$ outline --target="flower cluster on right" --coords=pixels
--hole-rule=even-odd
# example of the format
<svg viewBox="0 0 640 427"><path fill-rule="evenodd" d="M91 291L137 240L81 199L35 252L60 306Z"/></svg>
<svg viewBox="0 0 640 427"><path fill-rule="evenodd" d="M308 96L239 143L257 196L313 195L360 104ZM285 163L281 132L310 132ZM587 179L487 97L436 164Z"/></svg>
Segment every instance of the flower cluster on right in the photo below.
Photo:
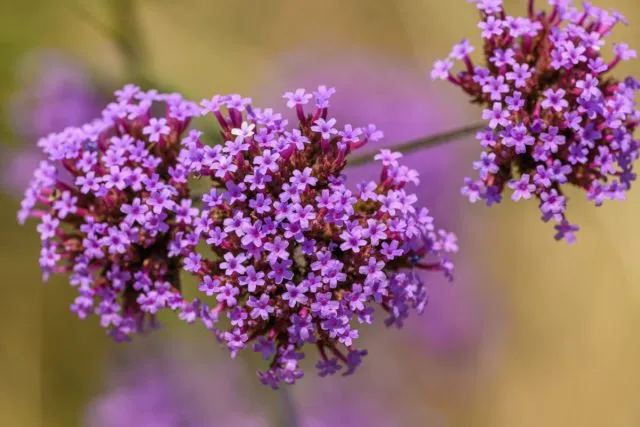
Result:
<svg viewBox="0 0 640 427"><path fill-rule="evenodd" d="M555 221L556 239L573 242L578 226L570 223L566 216L567 198L560 185L568 183L585 190L587 198L599 207L606 199L623 199L636 177L632 165L639 156L639 145L633 134L640 119L634 96L640 85L632 76L620 82L609 74L619 62L635 58L637 53L623 43L614 45L615 58L607 62L599 52L615 25L626 21L619 13L606 11L584 2L582 10L571 6L571 0L549 0L551 11L536 11L533 0L529 1L528 18L507 16L502 6L502 0L475 0L483 20L477 25L482 31L486 66L474 65L470 57L474 49L466 39L455 46L447 59L436 62L431 74L432 79L448 80L461 88L472 97L473 102L484 106L483 118L488 122L485 130L478 133L477 138L485 150L474 166L480 179L466 178L462 193L472 201L484 200L489 205L500 202L505 186L512 190L511 198L515 201L537 198L543 221ZM465 68L458 73L452 72L455 60L461 60Z"/></svg>

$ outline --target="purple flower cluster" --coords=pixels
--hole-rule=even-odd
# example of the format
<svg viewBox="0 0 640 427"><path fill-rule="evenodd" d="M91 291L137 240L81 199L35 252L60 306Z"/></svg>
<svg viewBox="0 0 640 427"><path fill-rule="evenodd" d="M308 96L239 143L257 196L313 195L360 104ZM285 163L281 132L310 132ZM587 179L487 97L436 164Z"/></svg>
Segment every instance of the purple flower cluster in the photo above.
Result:
<svg viewBox="0 0 640 427"><path fill-rule="evenodd" d="M317 365L321 377L340 371L351 374L367 352L353 345L358 336L357 323L371 323L374 304L388 313L386 324L401 327L411 308L422 312L427 300L425 287L413 268L441 272L451 278L453 265L444 254L457 251L455 234L435 229L427 209L416 208L417 197L405 190L408 183L418 184L418 173L398 163L401 154L383 150L375 158L383 164L379 181L363 182L351 191L342 172L352 151L383 136L376 126L336 128L336 120L328 116L330 97L336 90L321 86L312 95L301 89L284 95L300 121L294 129L274 110L253 108L250 99L236 95L216 96L197 105L175 94L160 94L130 85L116 92L117 100L106 107L100 120L45 137L38 143L48 158L36 171L19 213L20 222L37 216L42 243L40 262L45 278L52 273L70 273L70 282L80 293L71 308L82 318L97 313L103 326L117 339L124 339L153 323L158 312L167 308L189 323L200 321L228 346L232 356L249 345L271 363L260 375L262 382L276 388L281 381L292 383L303 375L297 363L304 357L300 350L307 342L316 346L321 358ZM224 145L204 145L200 130L187 130L192 118L212 114L220 124ZM199 278L201 296L190 301L181 294L180 273L183 269ZM201 209L193 206L188 184L193 180L207 181L212 189L201 197ZM309 114L303 109L315 96L315 108ZM195 249L201 241L209 247L206 253ZM59 168L72 178L62 180Z"/></svg>
<svg viewBox="0 0 640 427"><path fill-rule="evenodd" d="M636 177L631 164L639 157L639 145L632 135L640 119L634 96L640 85L635 79L616 80L608 74L619 63L636 57L636 53L623 43L614 45L615 58L607 63L599 51L617 23L627 21L617 12L608 12L585 2L583 11L570 5L572 0L549 0L551 11L535 11L534 0L529 0L528 18L507 16L502 6L502 0L473 0L483 17L478 26L482 31L486 66L474 66L470 56L474 49L466 39L456 46L446 60L437 61L431 74L431 78L448 80L461 88L473 98L473 102L485 106L483 117L488 123L487 129L476 136L486 150L473 166L479 172L479 179L466 178L462 193L472 201L485 200L488 205L500 202L505 186L511 188L513 200L537 198L543 221L555 220L556 238L573 242L578 226L569 223L566 217L567 198L560 187L567 182L585 190L588 199L598 206L608 199L623 199ZM461 72L452 73L453 60L461 60L465 66Z"/></svg>
<svg viewBox="0 0 640 427"><path fill-rule="evenodd" d="M185 175L177 162L181 146L180 137L200 108L175 94L165 95L154 91L143 92L130 84L116 93L117 101L106 106L101 118L81 127L70 127L59 133L52 133L37 143L48 159L41 162L27 190L18 216L21 223L29 217L39 218L40 223L37 228L42 240L40 263L45 279L52 273L70 273L70 282L80 293L70 308L81 318L93 313L99 316L101 324L115 339L123 339L152 323L158 310L167 307L178 310L182 307L179 276L182 259L170 256L181 252L174 248L176 239L190 224L192 209ZM193 248L197 243L197 236L183 242ZM164 117L154 117L154 110L162 111L164 105Z"/></svg>
<svg viewBox="0 0 640 427"><path fill-rule="evenodd" d="M235 135L222 146L207 147L195 140L180 154L180 165L191 174L211 178L213 189L202 198L202 214L193 219L197 233L201 234L212 252L212 256L182 250L186 269L201 278L200 291L216 300L214 308L200 311L202 320L224 341L233 356L253 342L252 348L270 362L268 369L259 373L262 382L276 388L280 382L293 383L303 375L298 363L304 356L298 351L306 344L313 344L319 352L318 372L322 376L333 374L345 367L345 375L353 372L367 352L354 346L359 333L355 324L372 323L373 304L380 305L388 314L386 324L401 326L410 309L422 310L426 303L426 289L412 267L441 271L450 276L453 265L443 254L457 249L454 235L443 230L436 231L427 210L415 208L417 197L405 190L407 184L418 183L418 173L397 163L401 154L383 150L376 157L382 164L380 180L360 183L355 190L348 189L342 172L351 151L383 136L372 124L359 129L348 124L339 129L328 113L329 101L334 89L321 86L312 95L301 89L284 94L288 106L296 111L298 122L296 127L288 129L286 120L272 110L252 108L248 99L215 97L203 106L217 116L223 130ZM307 114L304 107L314 99L315 107ZM228 114L225 118L219 110L222 105L227 105ZM420 262L425 256L431 256L432 261ZM216 325L221 318L226 318L223 326Z"/></svg>

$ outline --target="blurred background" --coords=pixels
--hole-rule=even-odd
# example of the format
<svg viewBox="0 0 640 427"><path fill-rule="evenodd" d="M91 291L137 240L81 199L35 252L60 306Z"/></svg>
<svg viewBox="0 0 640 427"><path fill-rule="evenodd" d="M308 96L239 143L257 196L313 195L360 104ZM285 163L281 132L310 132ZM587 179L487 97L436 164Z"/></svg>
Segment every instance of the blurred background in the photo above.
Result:
<svg viewBox="0 0 640 427"><path fill-rule="evenodd" d="M632 191L628 200L593 209L578 193L571 201L570 218L581 226L578 243L572 246L553 241L551 226L541 223L534 203L507 203L490 209L465 202L458 191L478 148L472 137L407 156L407 163L421 172L420 197L436 216L438 223L458 233L461 251L455 260L459 269L454 283L430 279L430 303L423 317L415 317L400 331L386 329L381 323L362 331L370 355L355 377L318 379L312 372L285 394L259 387L252 358L233 361L205 331L167 320L159 332L130 344L112 344L94 318L81 322L68 309L74 292L61 276L42 284L37 262L39 243L34 224L19 228L15 218L22 190L39 158L35 144L40 135L86 121L98 113L114 89L128 82L177 90L196 100L216 94L238 92L253 98L254 104L283 109L282 91L329 84L338 89L331 111L340 121L362 126L372 121L385 131L387 145L475 123L481 115L456 88L431 82L427 75L434 60L447 55L452 45L467 36L478 46L477 13L465 0L350 0L242 2L207 0L3 0L0 4L0 102L3 116L0 140L0 426L94 427L285 426L287 413L295 412L300 426L427 426L442 427L473 426L640 426L640 263L640 241L632 224L640 211L640 193ZM637 0L599 0L597 5L616 8L628 17L633 25L617 29L613 37L640 49L640 5ZM523 14L525 0L506 0L509 14ZM619 75L640 74L640 61L619 66ZM365 166L348 171L354 180L375 173Z"/></svg>

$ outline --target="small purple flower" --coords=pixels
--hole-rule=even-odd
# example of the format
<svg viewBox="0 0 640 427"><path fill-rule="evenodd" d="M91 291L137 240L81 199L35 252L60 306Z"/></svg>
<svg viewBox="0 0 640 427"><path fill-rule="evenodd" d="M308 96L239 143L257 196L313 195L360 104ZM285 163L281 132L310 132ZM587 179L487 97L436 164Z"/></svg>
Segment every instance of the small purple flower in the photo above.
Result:
<svg viewBox="0 0 640 427"><path fill-rule="evenodd" d="M543 109L554 109L557 113L568 107L569 105L568 101L564 99L565 94L565 90L559 89L555 91L552 89L548 89L544 92L545 98L541 104Z"/></svg>
<svg viewBox="0 0 640 427"><path fill-rule="evenodd" d="M283 99L284 98L288 100L286 104L288 108L293 108L299 105L306 105L313 97L313 95L306 93L305 89L300 88L293 92L288 92L283 95Z"/></svg>
<svg viewBox="0 0 640 427"><path fill-rule="evenodd" d="M226 253L224 256L224 262L220 263L220 268L224 269L227 275L237 274L241 274L245 273L246 269L242 264L245 262L246 258L245 254L239 254L236 256L230 253Z"/></svg>
<svg viewBox="0 0 640 427"><path fill-rule="evenodd" d="M444 60L440 60L436 62L432 71L431 72L431 78L435 80L435 79L446 80L449 76L449 71L453 68L454 64L451 60L448 59Z"/></svg>
<svg viewBox="0 0 640 427"><path fill-rule="evenodd" d="M512 181L509 183L509 187L514 190L511 198L515 201L522 199L530 199L532 194L535 190L536 186L530 183L530 178L528 174L523 174L518 181Z"/></svg>
<svg viewBox="0 0 640 427"><path fill-rule="evenodd" d="M297 286L292 284L286 284L286 292L282 296L283 300L288 301L289 307L293 308L298 304L304 304L308 301L308 297L304 294L307 290L305 285L303 284Z"/></svg>
<svg viewBox="0 0 640 427"><path fill-rule="evenodd" d="M143 128L143 134L148 136L150 142L159 142L161 137L167 135L171 132L171 128L169 127L165 118L161 118L159 119L155 118L151 118L148 125Z"/></svg>
<svg viewBox="0 0 640 427"><path fill-rule="evenodd" d="M315 125L311 127L311 130L320 133L323 139L329 139L333 135L337 134L339 132L333 127L337 121L333 118L326 121L320 118L315 121Z"/></svg>

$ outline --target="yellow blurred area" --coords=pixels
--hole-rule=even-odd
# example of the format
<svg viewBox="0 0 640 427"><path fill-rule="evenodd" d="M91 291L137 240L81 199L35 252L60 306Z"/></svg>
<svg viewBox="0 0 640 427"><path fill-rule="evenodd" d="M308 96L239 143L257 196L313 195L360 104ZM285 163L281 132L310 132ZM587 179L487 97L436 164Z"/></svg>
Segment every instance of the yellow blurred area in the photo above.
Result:
<svg viewBox="0 0 640 427"><path fill-rule="evenodd" d="M640 234L633 225L640 212L640 193L632 191L628 199L595 209L579 194L573 194L568 214L582 227L575 246L553 241L551 225L541 223L534 203L507 203L489 209L479 205L459 204L461 221L455 230L462 248L461 258L473 266L473 271L462 273L478 297L492 301L485 333L469 360L457 363L403 350L408 340L380 327L377 350L387 347L387 353L372 350L364 372L371 387L387 391L393 408L411 414L412 426L547 427L637 427L640 423L640 265L635 258L640 251ZM464 37L478 41L476 10L464 0L282 0L238 2L213 0L138 0L138 13L148 75L195 98L236 91L250 96L263 82L263 76L277 68L273 58L292 50L317 51L318 61L331 61L334 46L403 58L425 76L424 87L442 97L443 107L459 110L462 124L475 122L481 114L454 88L431 82L427 75L434 60L447 55L452 45ZM6 195L0 198L0 427L64 427L80 425L84 404L100 390L107 350L116 347L104 336L95 318L80 323L68 309L75 293L60 276L42 286L37 261L40 246L33 224L20 228L14 220L19 201ZM109 0L3 0L0 4L0 102L14 90L13 68L21 54L35 48L59 48L79 54L93 69L116 81L126 78L119 52L105 34L77 13L77 4L104 23L110 23ZM598 5L616 8L629 18L631 26L618 28L613 37L640 49L640 3L636 0L597 0ZM619 75L640 74L640 61L621 65ZM513 14L524 11L524 1L508 0L505 7ZM337 388L346 381L335 378ZM14 143L9 135L1 142ZM317 382L311 375L303 381ZM393 362L400 355L404 363Z"/></svg>

